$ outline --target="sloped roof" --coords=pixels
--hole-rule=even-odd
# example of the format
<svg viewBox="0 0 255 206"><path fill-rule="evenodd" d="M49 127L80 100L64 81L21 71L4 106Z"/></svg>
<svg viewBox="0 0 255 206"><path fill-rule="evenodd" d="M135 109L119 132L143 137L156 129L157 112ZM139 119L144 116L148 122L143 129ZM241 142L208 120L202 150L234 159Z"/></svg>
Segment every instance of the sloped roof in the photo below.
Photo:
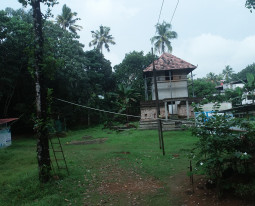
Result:
<svg viewBox="0 0 255 206"><path fill-rule="evenodd" d="M8 118L6 119L0 119L0 124L4 124L9 122L17 120L19 118Z"/></svg>
<svg viewBox="0 0 255 206"><path fill-rule="evenodd" d="M158 71L170 70L174 70L187 69L191 71L197 68L197 66L195 66L173 55L169 53L163 53L158 59L154 61L155 65L155 69ZM148 72L153 71L153 64L151 63L147 68L142 71L144 72Z"/></svg>

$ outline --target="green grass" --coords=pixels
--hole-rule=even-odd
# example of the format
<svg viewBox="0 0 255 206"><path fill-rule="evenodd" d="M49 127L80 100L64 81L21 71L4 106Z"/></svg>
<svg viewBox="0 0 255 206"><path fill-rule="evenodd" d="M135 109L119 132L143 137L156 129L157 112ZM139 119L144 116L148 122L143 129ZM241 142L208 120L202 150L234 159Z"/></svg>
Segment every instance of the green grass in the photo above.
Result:
<svg viewBox="0 0 255 206"><path fill-rule="evenodd" d="M38 206L49 205L96 205L102 200L105 205L130 205L131 203L126 194L106 194L108 193L99 194L98 189L103 181L116 181L113 179L107 180L108 176L114 176L115 170L127 171L128 174L134 174L145 180L152 179L163 185L163 188L159 189L155 193L141 194L137 197L141 205L173 205L176 198L171 196L170 192L169 181L171 176L182 173L186 173L189 165L187 157L188 149L192 148L197 139L191 136L190 131L170 132L164 132L165 147L166 153L164 157L159 147L157 131L147 131L131 130L118 133L114 131L106 130L102 130L100 126L83 130L69 132L66 138L61 138L61 140L70 172L70 177L64 173L60 174L60 180L53 180L46 184L40 184L38 180L38 174L36 156L36 139L32 138L21 138L13 141L11 147L0 150L0 206L17 205L34 205ZM92 138L109 138L104 144L77 145L69 145L65 143L75 140L81 140L84 135L94 136ZM180 157L173 157L173 154L178 154Z"/></svg>

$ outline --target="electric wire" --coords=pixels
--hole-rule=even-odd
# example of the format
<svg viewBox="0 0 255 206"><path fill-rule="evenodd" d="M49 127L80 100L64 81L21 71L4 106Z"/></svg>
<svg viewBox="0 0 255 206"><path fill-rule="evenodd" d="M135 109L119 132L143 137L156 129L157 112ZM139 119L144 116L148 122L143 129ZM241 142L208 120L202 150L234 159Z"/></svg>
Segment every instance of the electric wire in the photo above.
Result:
<svg viewBox="0 0 255 206"><path fill-rule="evenodd" d="M179 0L178 0L173 14L171 18L170 23L171 24L177 9L179 2Z"/></svg>
<svg viewBox="0 0 255 206"><path fill-rule="evenodd" d="M73 105L81 107L88 109L97 111L107 113L113 114L117 115L130 117L141 118L141 116L131 115L124 114L116 112L109 111L95 108L86 106L84 105L79 104L71 102L61 99L53 97L55 99L59 101L67 103Z"/></svg>
<svg viewBox="0 0 255 206"><path fill-rule="evenodd" d="M61 99L53 97L55 99L59 101L73 105L84 108L96 111L107 113L118 115L123 116L130 117L141 118L141 116L133 115L129 115L116 112L109 111L95 108L86 106L84 105L79 104L68 101ZM163 120L163 121L166 119L158 118L153 119L156 120Z"/></svg>
<svg viewBox="0 0 255 206"><path fill-rule="evenodd" d="M158 24L161 16L162 10L164 4L164 0L162 2L162 3L159 15L157 23Z"/></svg>
<svg viewBox="0 0 255 206"><path fill-rule="evenodd" d="M158 19L157 24L158 26L159 22L161 15L164 3L164 0L162 0L162 2L160 10ZM156 36L157 30L156 28L154 36L155 34Z"/></svg>

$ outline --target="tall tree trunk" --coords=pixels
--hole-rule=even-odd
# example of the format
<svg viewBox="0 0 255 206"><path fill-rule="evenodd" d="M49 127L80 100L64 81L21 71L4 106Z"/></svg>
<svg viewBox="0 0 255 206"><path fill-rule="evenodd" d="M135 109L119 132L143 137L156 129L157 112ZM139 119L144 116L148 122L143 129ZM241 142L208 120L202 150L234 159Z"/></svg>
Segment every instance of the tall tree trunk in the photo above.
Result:
<svg viewBox="0 0 255 206"><path fill-rule="evenodd" d="M45 85L44 76L42 71L43 55L43 45L44 39L43 41L42 24L42 18L40 6L40 0L32 0L31 3L33 11L33 20L35 36L35 45L34 49L35 61L34 69L36 97L36 101L37 123L36 129L38 141L37 139L37 156L39 171L39 180L44 183L49 181L50 177L50 172L51 168L49 150L48 133L46 125L47 125L47 89Z"/></svg>

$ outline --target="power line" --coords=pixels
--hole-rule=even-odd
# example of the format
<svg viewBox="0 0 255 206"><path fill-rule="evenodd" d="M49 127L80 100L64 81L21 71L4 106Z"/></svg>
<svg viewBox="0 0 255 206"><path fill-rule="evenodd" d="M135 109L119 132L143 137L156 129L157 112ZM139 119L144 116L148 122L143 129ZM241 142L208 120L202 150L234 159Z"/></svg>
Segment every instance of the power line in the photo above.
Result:
<svg viewBox="0 0 255 206"><path fill-rule="evenodd" d="M179 0L178 1L175 8L174 12L171 19L170 24L171 24L174 16L176 12L179 2Z"/></svg>
<svg viewBox="0 0 255 206"><path fill-rule="evenodd" d="M124 114L110 111L98 109L96 108L90 107L83 105L78 104L71 102L61 99L53 97L55 99L59 101L73 105L84 108L96 111L107 113L118 115L123 116L130 117L141 118L141 116L131 115ZM163 121L166 119L157 118L154 120L163 120Z"/></svg>
<svg viewBox="0 0 255 206"><path fill-rule="evenodd" d="M131 115L124 114L110 111L98 109L96 108L90 107L83 105L78 104L71 102L61 99L57 98L53 98L59 101L63 102L77 106L88 109L97 111L107 113L118 115L123 116L132 117L141 118L141 116Z"/></svg>
<svg viewBox="0 0 255 206"><path fill-rule="evenodd" d="M164 4L164 0L162 0L162 2L160 10L158 19L157 24L159 24L160 16L161 18L162 9ZM156 36L157 30L156 28L155 34Z"/></svg>
<svg viewBox="0 0 255 206"><path fill-rule="evenodd" d="M159 15L157 23L158 25L161 15L162 9L164 4L164 0L162 2L162 3Z"/></svg>

